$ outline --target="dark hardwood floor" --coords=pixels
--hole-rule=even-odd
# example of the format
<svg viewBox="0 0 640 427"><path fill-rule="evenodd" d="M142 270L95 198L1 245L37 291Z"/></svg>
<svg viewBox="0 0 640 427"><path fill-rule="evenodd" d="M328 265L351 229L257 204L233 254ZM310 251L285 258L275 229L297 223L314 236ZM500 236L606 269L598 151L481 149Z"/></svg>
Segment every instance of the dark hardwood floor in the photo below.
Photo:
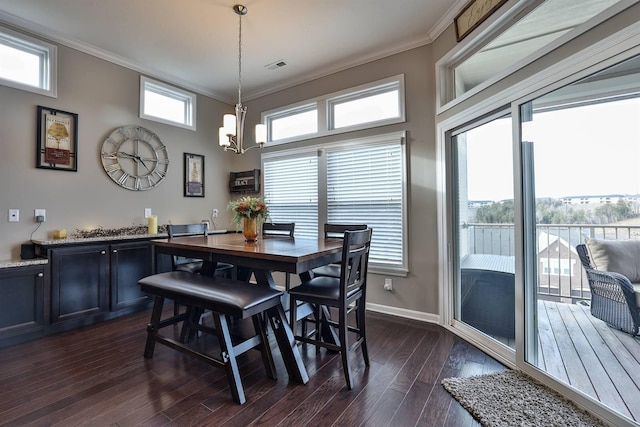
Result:
<svg viewBox="0 0 640 427"><path fill-rule="evenodd" d="M272 345L279 378L273 381L266 376L258 353L252 350L242 356L240 369L247 399L243 406L232 402L224 372L158 344L153 359L147 360L142 356L150 310L101 324L0 350L0 425L25 426L135 426L277 426L475 426L479 425L439 384L444 377L468 376L504 370L504 366L439 326L368 312L367 323L371 366L365 369L360 350L351 353L354 366L354 389L346 390L339 356L322 351L317 355L314 347L301 348L310 379L307 385L290 383L274 341ZM197 345L214 352L217 345L208 337L200 337Z"/></svg>

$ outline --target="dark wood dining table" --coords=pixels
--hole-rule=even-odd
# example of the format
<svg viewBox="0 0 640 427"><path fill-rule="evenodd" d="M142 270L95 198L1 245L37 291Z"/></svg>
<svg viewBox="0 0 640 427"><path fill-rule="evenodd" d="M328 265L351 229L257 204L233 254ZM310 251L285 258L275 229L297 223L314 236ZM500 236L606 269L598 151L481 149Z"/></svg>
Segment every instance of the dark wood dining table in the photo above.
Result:
<svg viewBox="0 0 640 427"><path fill-rule="evenodd" d="M152 240L154 267L157 254L203 259L213 269L218 262L233 264L238 270L238 279L248 281L253 274L258 285L275 287L275 282L272 275L274 271L296 274L303 278L309 278L311 269L340 261L343 241L339 239L329 239L291 238L284 236L260 236L256 242L246 242L244 236L238 233L227 233L202 236L176 237L172 239L164 239ZM269 312L277 343L285 363L289 377L303 384L308 382L308 376L288 323L278 321L284 317L284 313ZM284 310L281 305L277 310Z"/></svg>

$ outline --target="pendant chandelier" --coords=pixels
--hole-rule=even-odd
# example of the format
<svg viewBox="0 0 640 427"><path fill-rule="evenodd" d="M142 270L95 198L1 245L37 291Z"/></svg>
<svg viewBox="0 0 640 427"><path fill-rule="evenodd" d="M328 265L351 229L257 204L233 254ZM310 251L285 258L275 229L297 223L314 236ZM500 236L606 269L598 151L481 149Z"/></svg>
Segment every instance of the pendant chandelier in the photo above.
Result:
<svg viewBox="0 0 640 427"><path fill-rule="evenodd" d="M247 7L243 5L234 5L233 10L239 17L238 59L238 101L235 107L235 115L226 113L223 117L223 126L219 128L219 144L226 151L231 151L237 154L242 154L252 148L258 147L262 148L266 141L266 126L263 124L257 124L255 128L256 145L246 148L244 146L244 123L247 111L247 107L242 105L241 96L242 44L242 16L247 14Z"/></svg>

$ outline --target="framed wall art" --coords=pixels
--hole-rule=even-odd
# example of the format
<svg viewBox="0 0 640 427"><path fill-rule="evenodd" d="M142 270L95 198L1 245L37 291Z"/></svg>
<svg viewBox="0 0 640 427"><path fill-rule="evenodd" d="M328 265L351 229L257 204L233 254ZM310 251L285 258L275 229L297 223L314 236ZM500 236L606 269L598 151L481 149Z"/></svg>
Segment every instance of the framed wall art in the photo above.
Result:
<svg viewBox="0 0 640 427"><path fill-rule="evenodd" d="M471 0L454 19L457 41L459 42L484 21L508 0Z"/></svg>
<svg viewBox="0 0 640 427"><path fill-rule="evenodd" d="M78 124L78 114L68 112L40 106L37 107L37 137L36 168L42 168L77 172Z"/></svg>
<svg viewBox="0 0 640 427"><path fill-rule="evenodd" d="M184 153L184 197L204 197L204 186L205 182L204 179L205 167L204 156L190 153Z"/></svg>

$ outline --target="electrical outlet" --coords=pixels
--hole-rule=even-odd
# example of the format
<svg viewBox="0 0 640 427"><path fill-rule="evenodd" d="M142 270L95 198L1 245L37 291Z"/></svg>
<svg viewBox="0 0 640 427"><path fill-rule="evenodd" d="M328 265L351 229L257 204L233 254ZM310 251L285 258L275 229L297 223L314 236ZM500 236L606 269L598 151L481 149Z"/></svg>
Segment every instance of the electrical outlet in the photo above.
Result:
<svg viewBox="0 0 640 427"><path fill-rule="evenodd" d="M35 209L34 214L34 216L36 220L36 222L45 222L46 220L46 210L44 209ZM40 218L37 217L42 217L41 220L39 220Z"/></svg>
<svg viewBox="0 0 640 427"><path fill-rule="evenodd" d="M10 222L19 222L19 209L9 209L8 220Z"/></svg>
<svg viewBox="0 0 640 427"><path fill-rule="evenodd" d="M144 211L144 218L147 219L152 215L152 209L150 208L145 208Z"/></svg>
<svg viewBox="0 0 640 427"><path fill-rule="evenodd" d="M388 291L392 291L393 289L392 283L392 279L390 278L385 278L384 281L384 290Z"/></svg>
<svg viewBox="0 0 640 427"><path fill-rule="evenodd" d="M212 218L217 218L219 214L219 210L217 209L213 209L212 212Z"/></svg>

